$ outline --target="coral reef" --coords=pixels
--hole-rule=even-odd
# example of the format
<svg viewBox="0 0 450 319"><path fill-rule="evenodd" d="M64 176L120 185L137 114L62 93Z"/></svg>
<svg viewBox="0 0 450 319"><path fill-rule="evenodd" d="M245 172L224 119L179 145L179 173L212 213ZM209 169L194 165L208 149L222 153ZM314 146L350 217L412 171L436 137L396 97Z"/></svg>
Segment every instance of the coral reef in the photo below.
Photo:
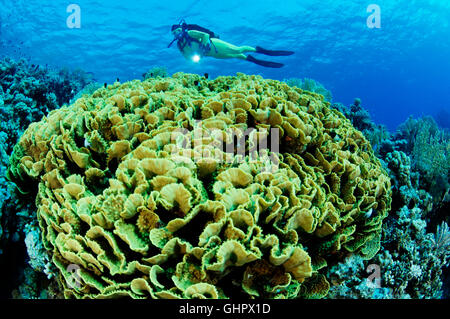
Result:
<svg viewBox="0 0 450 319"><path fill-rule="evenodd" d="M344 116L350 120L354 127L361 131L371 144L373 149L377 152L381 144L386 140L390 139L390 134L384 125L376 125L372 120L370 114L361 104L361 99L356 98L353 104L347 107L340 103L333 103L331 107L341 112Z"/></svg>
<svg viewBox="0 0 450 319"><path fill-rule="evenodd" d="M332 283L328 297L337 299L342 298L395 299L434 299L443 297L443 286L442 275L443 271L449 264L449 255L450 251L448 225L444 223L438 227L435 234L426 232L426 223L423 217L423 211L418 208L409 209L405 205L387 220L382 241L382 247L376 257L369 261L364 261L359 257L355 255L348 257L345 263L333 266L329 271L329 277ZM367 271L369 264L378 266L380 270L380 285L375 287L367 282L369 275Z"/></svg>
<svg viewBox="0 0 450 319"><path fill-rule="evenodd" d="M143 79L146 80L152 78L162 77L163 78L169 77L169 75L166 67L161 66L157 66L150 69L150 70L143 74Z"/></svg>
<svg viewBox="0 0 450 319"><path fill-rule="evenodd" d="M448 225L448 199L445 195L449 193L448 155L449 145L448 132L439 129L432 118L424 118L416 120L410 118L400 126L397 132L391 136L381 135L376 153L381 158L392 181L392 211L383 224L383 229L380 253L368 262L355 255L349 256L345 262L329 268L328 275L332 283L328 298L360 298L401 299L448 298L443 282L448 281L446 271L448 269L450 248ZM365 111L349 112L347 107L342 112L353 121L351 122L370 137L378 134L377 126L371 122L369 114ZM380 271L379 285L375 287L367 282L369 265L376 265ZM336 108L343 109L338 105L332 105ZM354 104L360 104L358 100Z"/></svg>
<svg viewBox="0 0 450 319"><path fill-rule="evenodd" d="M295 86L304 90L317 93L323 95L325 100L329 102L333 101L332 100L332 93L328 90L320 83L312 79L308 78L301 79L299 78L292 78L288 79L285 79L284 82L285 82L290 86Z"/></svg>
<svg viewBox="0 0 450 319"><path fill-rule="evenodd" d="M6 169L9 160L9 156L7 155L5 147L8 137L6 133L0 131L0 185L3 185L3 187L0 187L0 197L2 200L8 200L11 192L10 188L11 184L5 179L6 173ZM3 236L3 229L1 221L0 224L0 238L4 237ZM2 252L2 247L0 244L0 256ZM2 210L0 210L0 219L2 215Z"/></svg>
<svg viewBox="0 0 450 319"><path fill-rule="evenodd" d="M317 298L326 296L329 286L325 271L350 253L370 260L379 250L382 224L391 206L391 185L388 177L364 136L339 112L330 108L323 96L276 81L240 74L234 77L222 77L209 81L201 76L178 73L169 78L153 78L100 88L90 96L85 95L70 106L53 111L39 122L30 125L14 149L8 174L24 196L36 196L37 216L45 247L58 271L65 297L102 298L125 296L136 298L223 298L244 296L254 298Z"/></svg>
<svg viewBox="0 0 450 319"><path fill-rule="evenodd" d="M424 117L418 119L410 118L398 128L392 139L384 143L383 148L380 152L380 155L384 155L393 150L402 151L411 158L412 168L419 173L420 177L419 183L421 188L427 190L432 196L436 204L443 201L450 187L450 132L444 129L440 129L432 117Z"/></svg>
<svg viewBox="0 0 450 319"><path fill-rule="evenodd" d="M54 276L54 271L50 262L48 254L43 245L41 239L41 232L38 226L30 224L25 225L25 243L27 251L29 258L29 264L33 270L38 272L45 273L49 279Z"/></svg>
<svg viewBox="0 0 450 319"><path fill-rule="evenodd" d="M449 186L448 131L438 127L432 118L409 119L393 134L373 122L358 98L349 108L337 103L330 105L319 96L302 90L306 88L332 100L321 85L309 80L293 79L287 83L302 89L289 88L278 82L240 75L235 78L221 77L212 82L195 75L176 74L170 79L165 68L155 68L143 75L146 81L104 86L93 82L80 89L84 80L77 81L75 77L89 78L82 73L54 72L19 62L3 60L0 93L0 193L1 199L0 247L16 250L22 246L28 257L18 287L13 293L14 298L55 298L68 297L106 297L121 296L165 298L220 298L237 296L275 298L359 298L382 299L415 298L449 298L444 284L448 279L450 244L448 222ZM387 217L376 209L360 209L368 222L378 213L380 218L368 229L376 234L373 247L370 240L354 250L351 243L355 234L362 233L361 220L343 222L344 210L337 215L342 220L333 225L332 233L322 237L318 230L320 223L337 217L321 207L329 205L331 193L342 196L342 185L337 191L330 188L335 181L320 158L332 163L329 156L340 163L342 150L360 154L361 144L354 150L343 131L335 125L344 119L328 108L339 110L366 137L390 178L392 185L392 209ZM274 178L266 180L267 160L255 162L250 156L232 156L233 151L220 152L211 140L231 141L226 129L243 130L251 126L261 129L279 128L281 147ZM53 113L29 129L16 149L10 174L23 192L19 197L14 193L15 185L5 178L10 152L25 128L59 105L59 100L73 105ZM302 131L313 138L307 142L301 133L296 134L287 124L297 128L292 116L292 103L301 110ZM340 146L327 153L323 136L308 127L308 123L315 128L321 128ZM304 205L305 197L313 211L313 222L293 207ZM52 94L50 87L62 86L65 78L78 83ZM373 266L381 272L376 286L369 280ZM80 282L74 282L73 265L80 267ZM62 129L49 125L51 118L63 121ZM84 114L82 122L71 114L77 110ZM301 265L286 266L292 259L302 261ZM47 148L52 149L53 158L44 157ZM38 192L38 217L33 202ZM352 234L345 233L354 222L356 229ZM320 189L312 201L310 189ZM303 198L300 205L293 205L295 197ZM309 182L313 171L320 176ZM60 140L51 145L50 135ZM330 127L329 115L337 118ZM245 142L247 152L251 147L251 140ZM164 160L155 164L147 159ZM192 149L179 149L190 144Z"/></svg>
<svg viewBox="0 0 450 319"><path fill-rule="evenodd" d="M395 151L402 152L409 162L411 178L413 185L404 184L411 191L420 189L429 193L433 200L436 212L438 207L441 212L445 211L444 206L448 208L450 185L450 132L438 126L432 117L426 117L415 119L411 117L399 126L396 132L392 134L382 125L378 125L373 122L368 111L362 107L360 99L356 99L352 106L346 107L338 102L331 105L350 120L355 128L359 129L370 142L377 156L381 159L385 159L395 153ZM399 176L393 176L394 183L396 183ZM439 216L440 221L447 216Z"/></svg>
<svg viewBox="0 0 450 319"><path fill-rule="evenodd" d="M50 280L44 276L43 276L41 272L35 271L31 266L26 266L23 270L18 280L20 284L17 288L13 289L10 297L17 299L63 299L64 297L61 292L61 289L58 284L57 280Z"/></svg>
<svg viewBox="0 0 450 319"><path fill-rule="evenodd" d="M450 112L448 111L448 107L447 109L442 108L444 109L439 110L435 116L433 116L436 120L438 125L442 128L447 129L447 130L450 129Z"/></svg>
<svg viewBox="0 0 450 319"><path fill-rule="evenodd" d="M39 120L50 111L55 109L67 102L80 90L91 82L91 76L81 70L71 71L65 69L61 70L51 70L33 64L31 65L25 60L16 61L6 58L0 61L0 130L2 141L1 159L2 163L7 162L6 156L12 152L13 147L24 130L31 123Z"/></svg>
<svg viewBox="0 0 450 319"><path fill-rule="evenodd" d="M17 197L14 190L16 186L6 179L6 171L11 153L20 136L29 124L39 120L50 111L55 109L64 103L68 103L78 90L90 83L92 76L80 70L70 71L66 69L62 70L56 70L31 64L24 60L16 61L6 58L0 61L0 263L2 267L2 272L10 275L2 281L0 295L10 296L10 287L16 285L12 281L16 280L26 257L25 240L32 223L36 222L34 201ZM39 238L33 237L38 245ZM33 262L42 262L34 258ZM35 251L29 250L30 254ZM31 267L29 271L33 271Z"/></svg>
<svg viewBox="0 0 450 319"><path fill-rule="evenodd" d="M91 95L97 90L103 86L105 85L100 83L96 82L92 82L88 84L74 96L74 97L70 99L69 104L73 104L73 103L84 95Z"/></svg>

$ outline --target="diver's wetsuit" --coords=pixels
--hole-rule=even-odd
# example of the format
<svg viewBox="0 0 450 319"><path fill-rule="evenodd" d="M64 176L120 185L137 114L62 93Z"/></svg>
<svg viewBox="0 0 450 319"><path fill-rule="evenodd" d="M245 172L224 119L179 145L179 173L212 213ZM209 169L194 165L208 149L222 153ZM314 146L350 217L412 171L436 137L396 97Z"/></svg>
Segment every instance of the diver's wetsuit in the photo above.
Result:
<svg viewBox="0 0 450 319"><path fill-rule="evenodd" d="M197 25L189 25L185 24L175 25L171 27L176 37L169 46L176 40L179 49L186 59L192 59L193 56L208 56L220 59L224 59L235 58L245 60L265 67L278 68L282 67L283 64L275 62L259 60L250 55L243 54L249 52L260 53L271 56L286 56L295 53L291 51L277 51L267 50L260 47L240 46L236 46L221 40L219 38L216 34L209 30Z"/></svg>

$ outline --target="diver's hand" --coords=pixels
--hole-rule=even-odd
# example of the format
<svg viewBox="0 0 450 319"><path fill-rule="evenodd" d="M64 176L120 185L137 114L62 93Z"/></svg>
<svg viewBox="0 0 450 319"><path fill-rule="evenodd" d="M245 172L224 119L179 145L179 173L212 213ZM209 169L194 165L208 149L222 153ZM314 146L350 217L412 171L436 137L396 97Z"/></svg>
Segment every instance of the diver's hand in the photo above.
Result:
<svg viewBox="0 0 450 319"><path fill-rule="evenodd" d="M204 36L201 41L201 44L205 46L208 46L210 41L209 36Z"/></svg>
<svg viewBox="0 0 450 319"><path fill-rule="evenodd" d="M200 31L194 30L189 30L188 33L189 36L198 40L199 41L201 45L208 45L210 40L209 35L209 34Z"/></svg>

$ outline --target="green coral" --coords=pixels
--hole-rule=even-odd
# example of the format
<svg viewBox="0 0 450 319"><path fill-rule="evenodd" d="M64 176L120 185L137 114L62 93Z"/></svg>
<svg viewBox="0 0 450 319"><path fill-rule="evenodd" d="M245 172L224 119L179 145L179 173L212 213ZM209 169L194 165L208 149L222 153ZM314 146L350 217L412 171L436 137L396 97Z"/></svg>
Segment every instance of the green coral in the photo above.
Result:
<svg viewBox="0 0 450 319"><path fill-rule="evenodd" d="M423 188L429 189L436 199L441 199L450 187L450 133L446 130L440 129L432 117L425 117L418 119L410 118L399 127L399 138L406 140L406 149L410 154L414 168L420 172L423 179L424 184Z"/></svg>
<svg viewBox="0 0 450 319"><path fill-rule="evenodd" d="M80 70L54 69L32 64L24 59L18 61L8 58L0 59L0 261L3 271L9 275L3 277L0 289L1 296L11 297L11 287L17 286L19 281L27 280L30 285L30 280L39 276L30 276L18 278L26 262L25 237L30 234L26 225L36 222L36 208L34 204L34 198L18 198L15 193L15 185L6 179L6 172L10 156L14 146L30 123L38 121L51 110L58 108L61 104L68 103L78 90L92 81L91 75ZM40 257L33 248L27 251L34 257ZM32 238L37 245L38 235ZM26 272L32 272L31 268ZM39 263L38 259L33 260Z"/></svg>
<svg viewBox="0 0 450 319"><path fill-rule="evenodd" d="M347 107L340 103L333 103L331 107L341 112L345 117L349 119L354 127L361 131L371 144L376 154L378 155L379 147L384 143L390 138L390 133L384 125L377 125L373 122L369 113L366 109L362 107L361 103L361 99L356 98L353 103L353 104Z"/></svg>
<svg viewBox="0 0 450 319"><path fill-rule="evenodd" d="M155 66L145 73L143 75L143 79L146 80L150 78L152 78L163 77L161 78L169 77L169 74L166 67L160 66Z"/></svg>
<svg viewBox="0 0 450 319"><path fill-rule="evenodd" d="M420 175L412 168L411 159L402 151L392 151L385 156L387 170L393 181L393 196L392 211L383 223L383 228L380 253L368 262L363 260L358 256L352 255L343 262L328 269L328 276L332 283L328 298L411 299L439 298L443 297L443 273L449 263L450 237L447 224L443 221L436 229L436 233L432 233L434 227L430 222L430 217L434 210L431 194L420 188L419 181ZM370 273L366 271L369 264L379 266L380 284L377 288L366 283Z"/></svg>
<svg viewBox="0 0 450 319"><path fill-rule="evenodd" d="M335 299L345 298L386 299L434 299L443 297L443 290L442 273L449 263L449 239L448 226L444 223L437 230L436 234L426 232L424 216L419 208L408 209L405 205L389 221L383 241L383 248L377 256L369 261L362 260L359 256L353 255L347 258L345 262L331 267L328 272L332 284L328 297ZM371 286L367 281L370 274L367 270L369 264L377 265L380 270L379 286Z"/></svg>
<svg viewBox="0 0 450 319"><path fill-rule="evenodd" d="M329 102L333 101L332 100L332 93L328 90L320 83L314 80L315 79L306 78L302 79L298 78L290 78L285 80L284 81L290 86L295 86L304 90L317 93L323 95L325 100Z"/></svg>
<svg viewBox="0 0 450 319"><path fill-rule="evenodd" d="M85 95L72 105L52 112L41 121L31 124L14 149L8 174L23 194L36 195L37 214L44 245L59 273L66 297L101 298L128 296L135 298L223 298L243 296L253 298L318 298L326 295L330 284L325 275L328 265L352 252L370 260L379 250L382 222L390 208L391 198L390 181L367 140L339 112L332 110L322 96L276 81L240 74L234 77L222 77L209 81L199 76L177 73L171 78L153 78L100 88L90 96ZM262 141L270 141L272 147L280 146L278 150L255 148ZM79 267L79 281L74 282L73 267Z"/></svg>

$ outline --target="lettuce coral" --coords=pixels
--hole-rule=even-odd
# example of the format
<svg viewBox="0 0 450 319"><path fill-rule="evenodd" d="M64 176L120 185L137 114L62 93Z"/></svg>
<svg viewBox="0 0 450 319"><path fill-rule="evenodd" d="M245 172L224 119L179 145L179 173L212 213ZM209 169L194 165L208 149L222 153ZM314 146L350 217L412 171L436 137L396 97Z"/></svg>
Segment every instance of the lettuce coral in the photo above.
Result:
<svg viewBox="0 0 450 319"><path fill-rule="evenodd" d="M169 78L153 78L108 86L77 100L73 105L53 111L39 122L31 124L14 149L8 175L23 193L36 194L37 213L45 247L50 253L68 297L87 298L105 298L125 296L136 298L224 298L244 296L252 298L318 298L326 295L329 284L323 273L329 263L352 252L370 260L380 248L381 225L391 205L390 180L373 153L370 144L341 113L332 109L322 96L281 82L242 74L210 80L200 76L178 73ZM76 285L71 270L75 265L79 269ZM257 152L256 146L265 142L266 147Z"/></svg>

